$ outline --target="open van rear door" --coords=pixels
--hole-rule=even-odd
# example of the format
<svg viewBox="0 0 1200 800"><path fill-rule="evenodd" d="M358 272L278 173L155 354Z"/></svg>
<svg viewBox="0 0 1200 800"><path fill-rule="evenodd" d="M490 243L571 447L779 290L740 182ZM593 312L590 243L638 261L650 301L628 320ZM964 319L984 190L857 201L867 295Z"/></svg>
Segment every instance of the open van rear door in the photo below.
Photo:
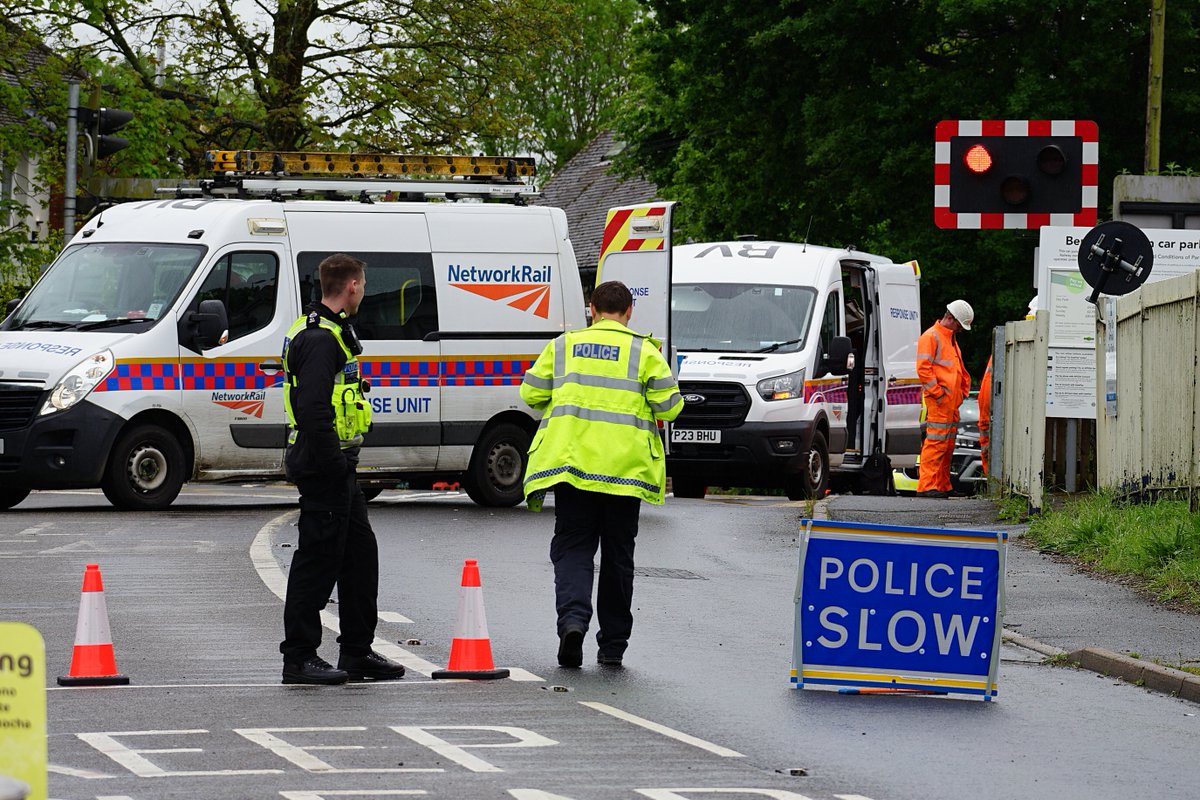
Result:
<svg viewBox="0 0 1200 800"><path fill-rule="evenodd" d="M896 467L913 466L921 448L920 426L921 389L916 373L916 344L922 332L920 316L920 268L916 261L902 263L878 269L878 288L883 376L886 382L883 427L886 434L886 451Z"/></svg>
<svg viewBox="0 0 1200 800"><path fill-rule="evenodd" d="M601 245L596 281L597 285L606 281L618 280L625 284L633 294L634 308L629 327L637 332L651 334L662 343L662 351L671 365L673 374L678 378L678 365L670 335L670 304L672 256L671 223L674 202L657 202L645 204L612 208L608 212Z"/></svg>

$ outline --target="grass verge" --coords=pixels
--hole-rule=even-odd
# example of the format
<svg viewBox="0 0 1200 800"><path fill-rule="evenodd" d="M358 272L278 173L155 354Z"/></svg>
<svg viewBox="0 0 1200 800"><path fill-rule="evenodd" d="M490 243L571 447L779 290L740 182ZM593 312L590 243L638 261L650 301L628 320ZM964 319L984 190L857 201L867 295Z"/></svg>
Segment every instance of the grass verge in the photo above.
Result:
<svg viewBox="0 0 1200 800"><path fill-rule="evenodd" d="M1111 575L1133 578L1159 601L1200 612L1200 515L1189 513L1187 501L1165 500L1147 504L1126 504L1115 501L1111 496L1100 494L1071 499L1063 508L1030 517L1027 537L1043 550L1070 556Z"/></svg>

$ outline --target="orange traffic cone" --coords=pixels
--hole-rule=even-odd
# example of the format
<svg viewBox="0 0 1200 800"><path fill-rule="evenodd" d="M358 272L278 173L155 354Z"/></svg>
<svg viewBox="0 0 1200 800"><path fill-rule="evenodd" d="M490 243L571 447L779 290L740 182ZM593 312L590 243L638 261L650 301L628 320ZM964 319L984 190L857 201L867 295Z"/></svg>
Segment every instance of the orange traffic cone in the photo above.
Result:
<svg viewBox="0 0 1200 800"><path fill-rule="evenodd" d="M464 564L456 617L456 632L452 642L448 667L431 673L433 679L488 679L507 678L511 672L505 668L498 669L494 667L486 623L479 570L475 559L467 559Z"/></svg>
<svg viewBox="0 0 1200 800"><path fill-rule="evenodd" d="M109 685L125 685L131 683L129 678L117 672L99 564L88 564L85 571L70 674L58 678L58 684L64 686Z"/></svg>

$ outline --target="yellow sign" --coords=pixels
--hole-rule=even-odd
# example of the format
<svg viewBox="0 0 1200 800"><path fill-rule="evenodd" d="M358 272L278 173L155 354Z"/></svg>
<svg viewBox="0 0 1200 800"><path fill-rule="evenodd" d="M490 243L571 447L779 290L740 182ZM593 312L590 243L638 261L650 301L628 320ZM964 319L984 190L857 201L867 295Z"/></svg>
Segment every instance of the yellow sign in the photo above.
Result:
<svg viewBox="0 0 1200 800"><path fill-rule="evenodd" d="M21 782L29 786L28 800L47 800L47 730L45 656L43 639L35 628L27 624L15 622L0 622L0 788L4 788L5 779Z"/></svg>

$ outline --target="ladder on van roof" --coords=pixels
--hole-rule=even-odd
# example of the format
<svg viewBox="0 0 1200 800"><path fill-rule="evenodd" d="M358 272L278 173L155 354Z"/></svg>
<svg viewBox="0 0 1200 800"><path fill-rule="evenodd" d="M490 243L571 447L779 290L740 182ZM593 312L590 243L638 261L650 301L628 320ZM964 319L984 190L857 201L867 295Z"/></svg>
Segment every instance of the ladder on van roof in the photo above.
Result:
<svg viewBox="0 0 1200 800"><path fill-rule="evenodd" d="M205 157L214 177L199 180L197 185L158 190L183 196L268 197L274 199L356 199L371 203L375 197L392 200L458 199L467 198L506 200L520 204L540 193L523 181L535 175L536 169L533 157L513 157L299 151L210 150Z"/></svg>

